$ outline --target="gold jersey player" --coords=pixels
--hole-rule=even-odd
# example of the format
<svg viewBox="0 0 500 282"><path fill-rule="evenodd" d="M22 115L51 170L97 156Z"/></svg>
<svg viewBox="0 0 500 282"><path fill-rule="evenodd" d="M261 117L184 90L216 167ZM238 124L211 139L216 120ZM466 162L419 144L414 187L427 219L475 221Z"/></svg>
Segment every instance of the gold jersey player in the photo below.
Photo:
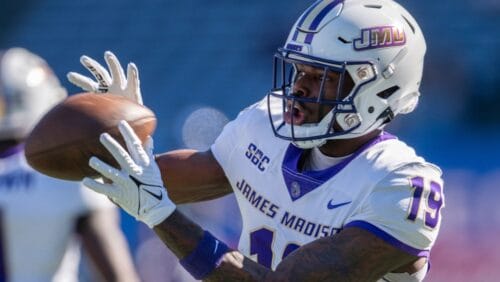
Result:
<svg viewBox="0 0 500 282"><path fill-rule="evenodd" d="M148 225L178 257L182 265L197 279L238 281L422 281L429 269L429 254L438 234L444 202L442 177L440 169L417 155L413 149L382 128L398 115L412 112L417 105L426 44L422 32L414 18L396 2L388 0L324 0L316 2L301 15L293 27L284 46L275 54L273 87L263 99L243 110L236 119L228 123L209 151L177 150L154 156L151 140L141 145L131 128L124 121L119 127L128 145L124 149L106 133L101 136L101 142L114 156L121 166L114 168L96 158L90 158L89 165L113 182L105 185L86 178L83 183L94 190L107 195L128 212ZM219 240L180 213L174 205L222 197L230 193L235 193L241 213L243 226L238 249L232 250ZM134 95L130 94L129 84L138 85L137 68L129 64L128 82L112 52L104 54L112 75L96 62L85 56L81 60L99 81L94 81L72 72L68 76L72 82L88 90L105 92L109 89L123 89L124 95L139 97L140 91L137 86Z"/></svg>

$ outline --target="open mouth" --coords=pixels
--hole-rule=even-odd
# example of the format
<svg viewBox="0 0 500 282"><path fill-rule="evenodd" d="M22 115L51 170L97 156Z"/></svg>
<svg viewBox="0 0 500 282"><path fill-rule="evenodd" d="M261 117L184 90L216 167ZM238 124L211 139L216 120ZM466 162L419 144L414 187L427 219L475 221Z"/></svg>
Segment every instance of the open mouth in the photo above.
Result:
<svg viewBox="0 0 500 282"><path fill-rule="evenodd" d="M297 125L301 125L305 123L305 119L304 108L300 105L301 104L296 102L294 103L288 103L287 106L286 110L284 114L284 119L285 123L290 124Z"/></svg>

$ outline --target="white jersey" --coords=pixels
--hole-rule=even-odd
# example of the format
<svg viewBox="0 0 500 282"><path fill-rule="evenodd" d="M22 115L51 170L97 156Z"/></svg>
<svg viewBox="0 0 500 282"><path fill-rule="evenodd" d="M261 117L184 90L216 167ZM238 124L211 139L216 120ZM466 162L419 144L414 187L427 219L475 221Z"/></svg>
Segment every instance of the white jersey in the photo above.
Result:
<svg viewBox="0 0 500 282"><path fill-rule="evenodd" d="M414 255L427 257L436 239L440 225L440 209L445 205L442 191L443 183L440 169L415 154L414 150L393 136L385 132L336 165L321 171L298 171L298 161L303 151L288 142L275 137L269 123L266 101L264 100L242 111L236 119L228 124L211 148L215 157L222 167L233 188L242 216L242 232L238 248L242 253L263 265L275 269L282 259L298 247L321 237L334 235L346 227L353 226L365 229L399 249ZM415 275L388 274L385 278L391 281L420 280L425 276L426 268Z"/></svg>
<svg viewBox="0 0 500 282"><path fill-rule="evenodd" d="M0 157L0 282L10 282L53 281L53 277L58 269L66 249L71 240L75 230L77 219L92 210L104 208L114 208L108 199L82 186L77 182L64 181L48 177L33 170L27 165L21 145L8 152L3 153Z"/></svg>

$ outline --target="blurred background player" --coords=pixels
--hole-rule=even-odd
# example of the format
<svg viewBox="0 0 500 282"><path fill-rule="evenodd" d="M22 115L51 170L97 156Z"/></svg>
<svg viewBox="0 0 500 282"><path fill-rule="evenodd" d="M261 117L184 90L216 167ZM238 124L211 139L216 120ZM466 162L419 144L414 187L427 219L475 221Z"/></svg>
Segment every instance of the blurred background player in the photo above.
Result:
<svg viewBox="0 0 500 282"><path fill-rule="evenodd" d="M22 48L13 48L0 52L0 282L59 281L74 281L78 279L79 248L76 234L89 257L94 262L90 268L98 270L93 279L101 279L107 281L138 281L125 238L120 229L118 211L106 198L82 187L80 183L58 180L38 173L29 167L25 161L23 150L23 141L39 118L54 105L66 97L66 91L43 59L36 55Z"/></svg>

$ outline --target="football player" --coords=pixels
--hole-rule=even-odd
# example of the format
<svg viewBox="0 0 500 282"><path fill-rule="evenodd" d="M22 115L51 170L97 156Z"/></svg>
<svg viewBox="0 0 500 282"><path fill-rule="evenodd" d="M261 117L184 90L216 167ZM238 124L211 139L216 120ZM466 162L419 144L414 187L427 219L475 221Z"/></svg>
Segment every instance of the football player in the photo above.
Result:
<svg viewBox="0 0 500 282"><path fill-rule="evenodd" d="M265 98L242 111L235 120L228 123L209 151L177 150L154 156L152 139L142 145L126 121L118 126L127 144L125 149L107 134L101 135L101 142L113 155L121 166L114 168L93 156L88 164L113 183L103 184L87 178L83 182L90 188L106 195L132 215L149 226L177 256L184 267L197 279L238 281L422 281L429 269L429 255L440 228L441 211L444 206L443 185L440 169L417 155L411 147L383 129L398 115L412 112L417 105L426 44L422 32L414 18L400 5L390 0L319 0L307 9L295 23L284 46L275 54L273 87ZM241 211L243 227L238 250L231 250L222 242L187 218L176 209L176 204L213 199L231 193L235 194ZM87 90L120 93L130 85L112 52L104 54L111 74L96 62L84 56L81 62L97 77L97 82L76 73L69 73L69 80ZM129 64L129 77L138 86L137 68Z"/></svg>
<svg viewBox="0 0 500 282"><path fill-rule="evenodd" d="M52 71L43 59L25 49L19 48L11 48L0 53L0 282L29 281L77 281L78 258L79 250L75 243L77 236L100 272L97 277L101 277L107 281L138 281L124 236L120 229L118 210L103 196L83 187L81 183L58 180L38 173L28 166L24 157L23 142L30 130L46 111L66 97L66 92Z"/></svg>

